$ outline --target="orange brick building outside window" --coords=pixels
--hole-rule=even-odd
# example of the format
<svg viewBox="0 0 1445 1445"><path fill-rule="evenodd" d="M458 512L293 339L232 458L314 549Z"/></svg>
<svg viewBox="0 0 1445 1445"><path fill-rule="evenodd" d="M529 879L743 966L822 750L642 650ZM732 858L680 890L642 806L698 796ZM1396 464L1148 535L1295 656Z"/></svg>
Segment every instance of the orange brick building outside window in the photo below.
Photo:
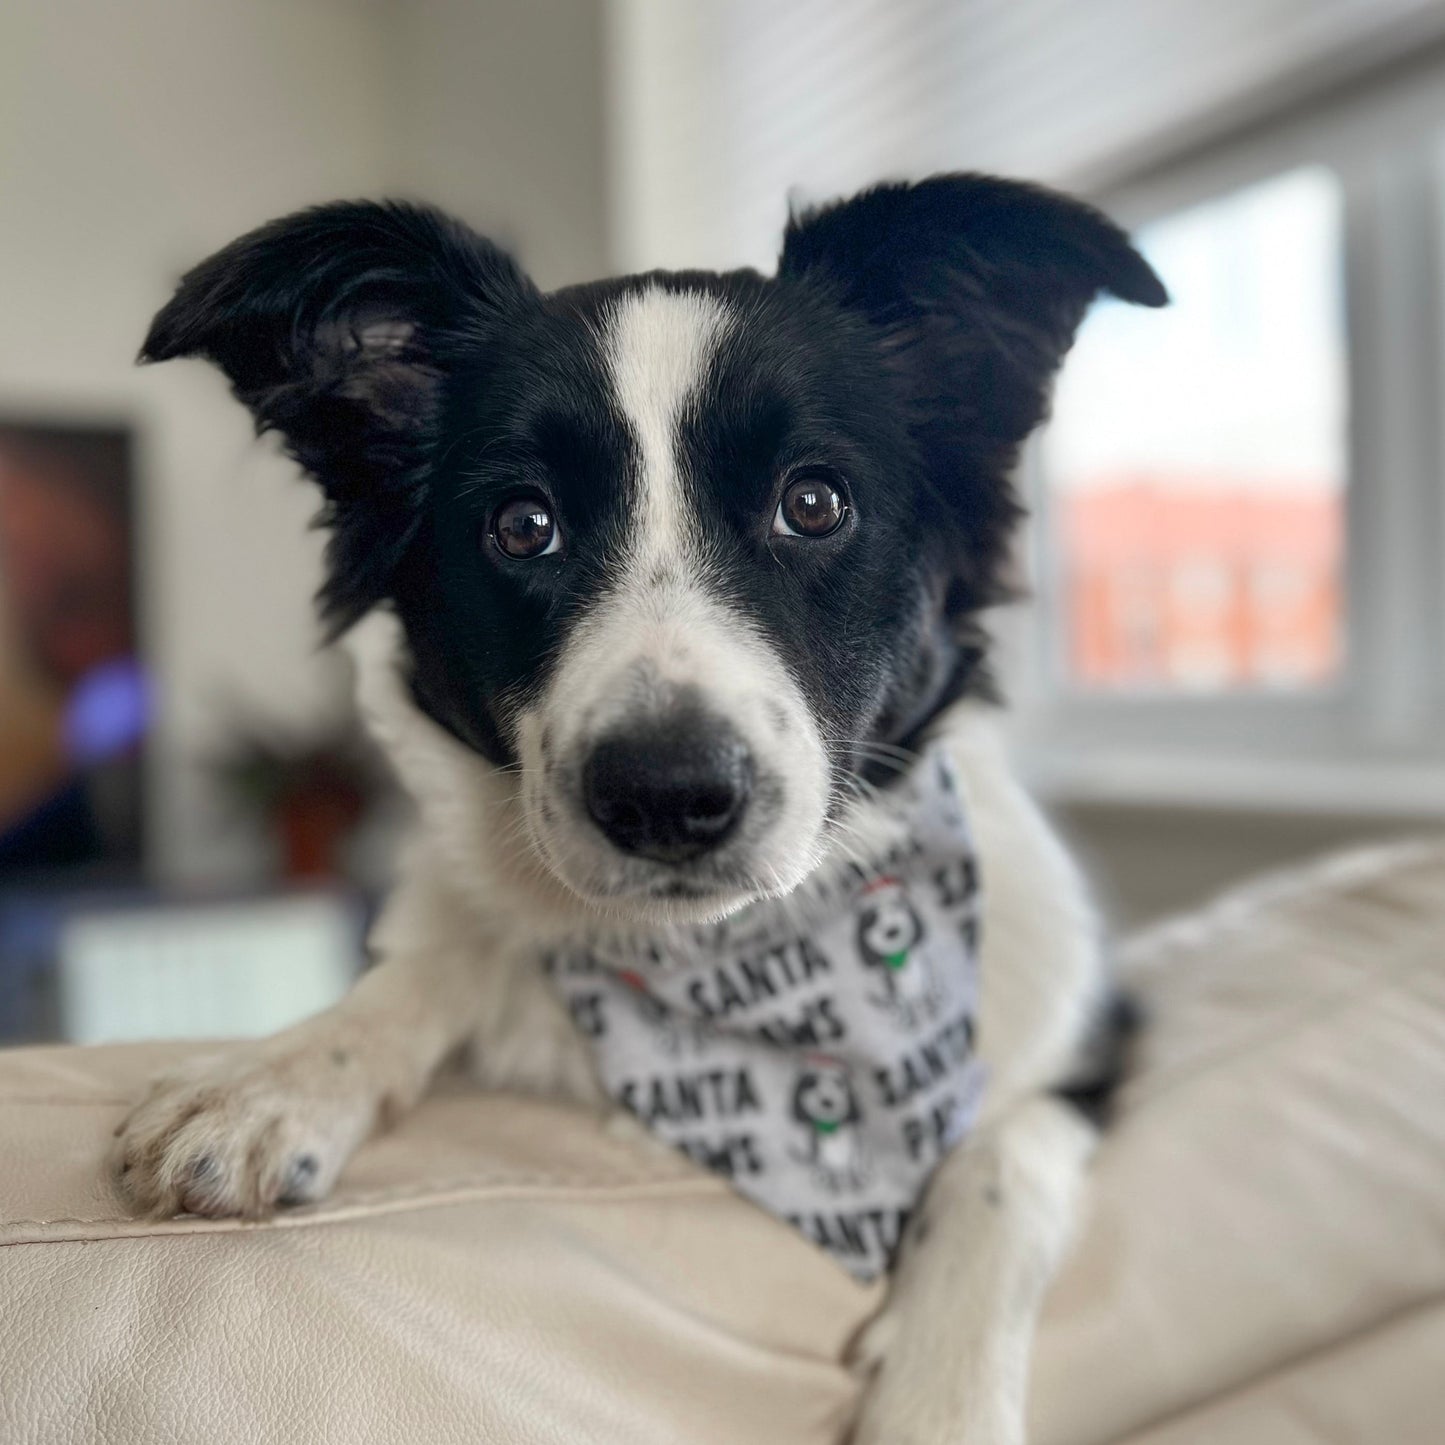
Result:
<svg viewBox="0 0 1445 1445"><path fill-rule="evenodd" d="M1070 679L1084 688L1213 692L1240 689L1299 689L1328 683L1339 671L1342 649L1344 521L1341 492L1310 478L1298 485L1242 487L1238 478L1120 476L1061 493L1056 498L1064 580L1063 609Z"/></svg>

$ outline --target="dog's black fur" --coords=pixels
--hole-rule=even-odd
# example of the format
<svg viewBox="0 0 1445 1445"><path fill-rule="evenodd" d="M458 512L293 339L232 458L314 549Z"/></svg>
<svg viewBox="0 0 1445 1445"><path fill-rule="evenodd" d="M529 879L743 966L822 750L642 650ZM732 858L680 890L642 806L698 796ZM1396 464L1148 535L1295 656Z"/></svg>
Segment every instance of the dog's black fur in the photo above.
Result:
<svg viewBox="0 0 1445 1445"><path fill-rule="evenodd" d="M682 472L706 537L714 585L769 631L834 740L838 780L866 765L853 740L907 744L948 701L987 684L976 613L1000 597L1009 532L1021 511L1008 479L1022 441L1044 415L1050 381L1088 304L1100 290L1149 306L1165 302L1164 288L1113 223L1086 206L1040 189L979 176L954 175L879 188L791 221L776 278L746 272L635 277L542 294L499 249L448 218L407 204L333 204L281 220L241 239L191 272L151 328L143 360L200 354L220 364L261 429L275 429L322 487L332 536L321 608L337 633L383 599L394 605L408 632L417 701L456 736L495 763L515 760L515 706L542 684L568 630L607 584L636 462L636 444L612 403L597 334L611 302L644 283L722 296L735 316L683 436ZM818 472L847 497L850 518L831 538L801 542L768 531L781 486L801 471ZM488 543L496 506L522 489L546 497L567 538L564 552L519 563Z"/></svg>

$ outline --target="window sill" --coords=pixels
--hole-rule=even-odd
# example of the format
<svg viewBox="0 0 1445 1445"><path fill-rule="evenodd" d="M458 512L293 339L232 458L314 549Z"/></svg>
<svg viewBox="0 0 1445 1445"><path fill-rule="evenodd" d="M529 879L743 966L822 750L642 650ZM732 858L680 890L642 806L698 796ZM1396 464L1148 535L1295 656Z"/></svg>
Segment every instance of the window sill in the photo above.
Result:
<svg viewBox="0 0 1445 1445"><path fill-rule="evenodd" d="M1400 761L1337 755L1295 759L1149 751L1088 750L1064 757L1054 750L1020 749L1019 760L1022 777L1033 793L1045 804L1111 806L1403 819L1445 824L1445 758Z"/></svg>

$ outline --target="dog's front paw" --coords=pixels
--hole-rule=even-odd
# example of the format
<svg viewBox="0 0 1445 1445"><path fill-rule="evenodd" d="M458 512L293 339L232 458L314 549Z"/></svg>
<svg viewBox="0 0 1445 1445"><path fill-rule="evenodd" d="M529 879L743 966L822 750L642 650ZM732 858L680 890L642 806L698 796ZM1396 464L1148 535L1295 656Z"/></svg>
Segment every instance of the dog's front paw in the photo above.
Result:
<svg viewBox="0 0 1445 1445"><path fill-rule="evenodd" d="M865 1392L859 1413L846 1445L1024 1445L1022 1418L999 1403L983 1401L961 1407L957 1401L946 1403L918 1390L918 1383L895 1365L883 1364Z"/></svg>
<svg viewBox="0 0 1445 1445"><path fill-rule="evenodd" d="M901 1325L897 1312L885 1305L867 1322L854 1339L848 1351L847 1362L849 1368L855 1375L870 1380L876 1375L895 1342Z"/></svg>
<svg viewBox="0 0 1445 1445"><path fill-rule="evenodd" d="M990 1388L981 1382L961 1399L957 1384L964 1374L963 1362L930 1359L929 1342L917 1339L903 1310L886 1304L860 1332L849 1351L848 1366L865 1382L859 1412L846 1445L1023 1445L1023 1421L1008 1392Z"/></svg>
<svg viewBox="0 0 1445 1445"><path fill-rule="evenodd" d="M370 1097L350 1076L355 1067L343 1053L288 1053L265 1045L242 1048L238 1054L199 1060L154 1082L149 1092L117 1129L114 1163L122 1190L137 1210L162 1216L184 1212L215 1217L262 1217L278 1206L317 1200L329 1190L352 1152L371 1129L373 1111Z"/></svg>

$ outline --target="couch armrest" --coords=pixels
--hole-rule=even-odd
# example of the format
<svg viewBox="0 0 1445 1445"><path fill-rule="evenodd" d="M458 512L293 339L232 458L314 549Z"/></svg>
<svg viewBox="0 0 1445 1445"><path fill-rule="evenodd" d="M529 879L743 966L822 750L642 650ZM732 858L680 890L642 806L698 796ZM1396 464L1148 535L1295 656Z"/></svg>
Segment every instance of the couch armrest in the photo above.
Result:
<svg viewBox="0 0 1445 1445"><path fill-rule="evenodd" d="M128 1219L99 1167L115 1124L144 1077L188 1049L133 1047L0 1053L0 1437L8 1442L187 1441L398 1441L626 1445L820 1445L840 1439L856 1388L839 1361L878 1297L789 1230L680 1158L611 1138L589 1118L556 1106L445 1087L356 1158L333 1199L262 1225ZM1357 1442L1420 1445L1438 1438L1438 1346L1445 1314L1445 846L1368 852L1256 890L1135 943L1125 963L1152 1016L1140 1067L1100 1156L1081 1242L1052 1294L1034 1367L1034 1445Z"/></svg>
<svg viewBox="0 0 1445 1445"><path fill-rule="evenodd" d="M193 1048L127 1046L0 1053L0 1314L0 1437L9 1445L137 1441L278 1442L627 1442L631 1445L754 1445L760 1440L819 1445L835 1440L854 1403L854 1384L840 1363L847 1340L878 1299L800 1237L677 1155L612 1138L590 1117L559 1106L445 1086L358 1156L330 1201L261 1223L130 1219L100 1168L114 1126L148 1074Z"/></svg>

